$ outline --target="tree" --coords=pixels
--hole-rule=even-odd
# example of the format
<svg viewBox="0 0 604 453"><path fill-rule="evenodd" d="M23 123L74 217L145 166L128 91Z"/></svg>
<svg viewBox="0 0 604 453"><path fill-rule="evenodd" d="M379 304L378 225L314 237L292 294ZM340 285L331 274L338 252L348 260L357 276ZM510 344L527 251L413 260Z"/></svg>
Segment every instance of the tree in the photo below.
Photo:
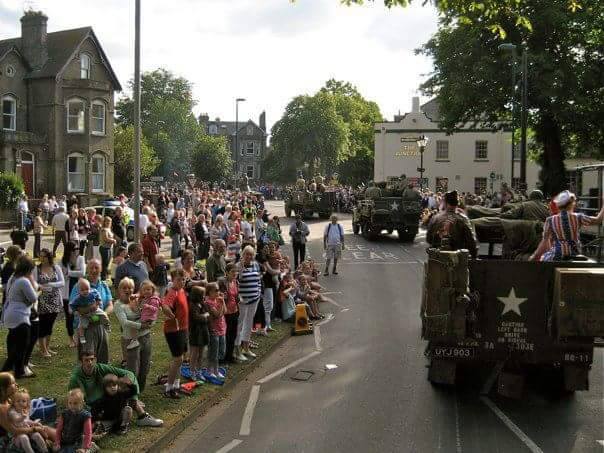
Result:
<svg viewBox="0 0 604 453"><path fill-rule="evenodd" d="M157 153L160 163L157 171L164 176L170 175L175 171L180 174L186 174L190 172L191 166L191 155L201 131L192 109L195 104L192 93L192 84L184 78L175 76L169 71L161 68L153 71L144 73L141 78L141 127L144 135ZM118 118L118 123L124 125L133 125L134 102L132 98L126 97L119 100L116 107ZM128 84L133 87L133 80Z"/></svg>
<svg viewBox="0 0 604 453"><path fill-rule="evenodd" d="M506 12L497 13L496 18L509 33L507 41L518 44L526 42L529 57L528 88L529 125L534 131L536 144L541 148L541 179L545 192L553 194L566 187L564 162L565 155L578 151L604 156L604 128L601 120L604 116L603 90L604 70L604 55L602 51L604 16L600 0L582 0L582 8L570 14L566 0L524 0L521 12L531 22L532 30L515 26L515 16ZM424 93L438 97L440 103L441 125L452 132L463 122L479 119L482 123L497 127L497 120L510 119L511 69L505 64L511 58L498 51L499 37L485 30L477 14L468 22L442 20L440 31L420 50L434 59L435 70L422 86Z"/></svg>
<svg viewBox="0 0 604 453"><path fill-rule="evenodd" d="M134 130L133 126L119 126L115 126L114 135L115 185L117 191L129 193L133 190L134 172L133 158L134 140ZM159 165L159 160L154 150L149 144L146 138L142 135L141 140L141 178L150 177Z"/></svg>
<svg viewBox="0 0 604 453"><path fill-rule="evenodd" d="M294 98L288 105L283 116L273 127L271 145L275 154L270 154L278 160L281 168L293 167L298 168L307 165L308 176L314 176L315 172L326 173L332 173L340 162L349 157L348 136L348 127L342 118L337 112L335 98L328 93L320 92L312 96L305 95ZM292 173L291 180L296 176Z"/></svg>
<svg viewBox="0 0 604 453"><path fill-rule="evenodd" d="M0 173L0 208L7 209L16 209L20 197L24 192L25 187L22 179L17 175L13 173Z"/></svg>
<svg viewBox="0 0 604 453"><path fill-rule="evenodd" d="M192 169L196 176L201 179L207 181L217 181L226 180L232 175L233 161L226 136L212 136L203 134L199 137L193 151L192 165Z"/></svg>

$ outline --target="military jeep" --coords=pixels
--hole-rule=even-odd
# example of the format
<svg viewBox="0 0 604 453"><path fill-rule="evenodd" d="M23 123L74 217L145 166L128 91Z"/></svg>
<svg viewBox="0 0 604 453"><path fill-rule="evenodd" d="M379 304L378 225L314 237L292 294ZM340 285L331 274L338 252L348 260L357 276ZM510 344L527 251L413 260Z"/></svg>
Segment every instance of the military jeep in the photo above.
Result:
<svg viewBox="0 0 604 453"><path fill-rule="evenodd" d="M359 200L358 204L353 210L353 216L352 225L354 234L362 233L363 237L369 240L376 240L382 232L387 231L389 235L396 230L401 241L406 242L412 242L417 234L419 227L419 223L421 212L421 205L420 201L410 200L406 200L401 197L379 197L379 198Z"/></svg>
<svg viewBox="0 0 604 453"><path fill-rule="evenodd" d="M284 198L285 212L286 217L290 217L292 213L298 214L305 218L312 218L316 212L321 219L326 219L331 216L336 200L335 192L330 191L320 192L321 191L313 192L305 190L296 189L286 193Z"/></svg>

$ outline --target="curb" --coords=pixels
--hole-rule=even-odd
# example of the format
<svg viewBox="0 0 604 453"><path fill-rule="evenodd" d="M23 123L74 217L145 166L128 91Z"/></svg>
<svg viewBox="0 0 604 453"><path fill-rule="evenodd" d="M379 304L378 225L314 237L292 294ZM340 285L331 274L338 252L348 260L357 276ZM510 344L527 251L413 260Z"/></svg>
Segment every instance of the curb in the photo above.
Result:
<svg viewBox="0 0 604 453"><path fill-rule="evenodd" d="M172 427L152 444L146 451L150 453L159 453L177 438L183 431L194 423L200 415L216 404L229 393L237 385L245 379L269 356L279 347L292 336L286 335L271 346L263 356L259 357L247 367L243 373L236 379L231 380L221 388L224 390L214 395L209 399L202 402L197 406L186 416Z"/></svg>

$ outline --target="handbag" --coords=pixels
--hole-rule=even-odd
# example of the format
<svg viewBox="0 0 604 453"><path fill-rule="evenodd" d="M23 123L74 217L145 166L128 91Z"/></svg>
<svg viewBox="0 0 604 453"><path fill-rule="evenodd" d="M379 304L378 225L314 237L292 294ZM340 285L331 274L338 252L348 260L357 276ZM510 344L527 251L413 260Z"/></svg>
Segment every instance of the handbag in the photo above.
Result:
<svg viewBox="0 0 604 453"><path fill-rule="evenodd" d="M30 418L33 420L39 420L45 424L53 423L57 417L57 405L55 399L40 397L31 400L30 413Z"/></svg>
<svg viewBox="0 0 604 453"><path fill-rule="evenodd" d="M294 315L295 311L295 301L293 296L289 295L283 302L282 307L282 319L285 320L289 320Z"/></svg>

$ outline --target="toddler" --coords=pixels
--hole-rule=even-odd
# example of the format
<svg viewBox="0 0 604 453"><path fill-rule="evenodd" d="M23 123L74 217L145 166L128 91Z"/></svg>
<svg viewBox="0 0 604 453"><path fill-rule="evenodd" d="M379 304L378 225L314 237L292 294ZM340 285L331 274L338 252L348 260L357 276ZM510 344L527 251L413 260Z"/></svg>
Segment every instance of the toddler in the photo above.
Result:
<svg viewBox="0 0 604 453"><path fill-rule="evenodd" d="M12 399L12 403L8 413L9 418L15 428L28 428L38 426L43 426L38 422L32 421L29 416L31 400L28 391L24 389L19 389L14 395ZM32 441L36 446L39 451L47 451L46 441L40 432L36 431L29 434L21 434L13 436L13 444L18 448L28 453L34 453L32 446Z"/></svg>
<svg viewBox="0 0 604 453"><path fill-rule="evenodd" d="M67 409L63 411L58 420L56 430L55 451L88 451L94 445L92 441L92 427L91 414L85 408L84 395L81 389L78 388L70 390L67 400Z"/></svg>
<svg viewBox="0 0 604 453"><path fill-rule="evenodd" d="M218 283L208 283L206 287L206 297L204 302L210 314L210 342L208 356L208 372L211 377L222 379L225 377L219 370L219 361L224 358L226 350L226 322L224 314L226 310L223 294L219 290Z"/></svg>
<svg viewBox="0 0 604 453"><path fill-rule="evenodd" d="M152 281L156 286L158 290L160 297L164 297L169 283L168 276L168 272L170 268L169 264L165 262L165 257L161 254L157 254L155 258L156 264L152 274Z"/></svg>
<svg viewBox="0 0 604 453"><path fill-rule="evenodd" d="M161 304L161 299L156 294L156 289L154 284L150 280L146 280L141 283L139 290L139 300L140 322L143 323L152 323L157 320ZM130 334L132 338L127 346L127 349L134 349L140 346L137 339L139 330L135 328L131 328Z"/></svg>
<svg viewBox="0 0 604 453"><path fill-rule="evenodd" d="M101 300L100 295L97 290L91 288L88 279L80 278L78 284L79 294L74 300L70 302L70 307L74 313L74 324L78 325L78 333L80 344L86 344L85 332L89 325L91 320L95 322L100 320L108 329L110 326L110 322L106 313L100 308Z"/></svg>
<svg viewBox="0 0 604 453"><path fill-rule="evenodd" d="M128 402L132 397L136 395L136 388L133 384L120 386L119 377L113 374L108 374L103 377L103 389L104 393L102 397L94 402L92 406L92 416L97 425L95 432L102 434L113 431L120 435L125 434L128 430L133 411Z"/></svg>

